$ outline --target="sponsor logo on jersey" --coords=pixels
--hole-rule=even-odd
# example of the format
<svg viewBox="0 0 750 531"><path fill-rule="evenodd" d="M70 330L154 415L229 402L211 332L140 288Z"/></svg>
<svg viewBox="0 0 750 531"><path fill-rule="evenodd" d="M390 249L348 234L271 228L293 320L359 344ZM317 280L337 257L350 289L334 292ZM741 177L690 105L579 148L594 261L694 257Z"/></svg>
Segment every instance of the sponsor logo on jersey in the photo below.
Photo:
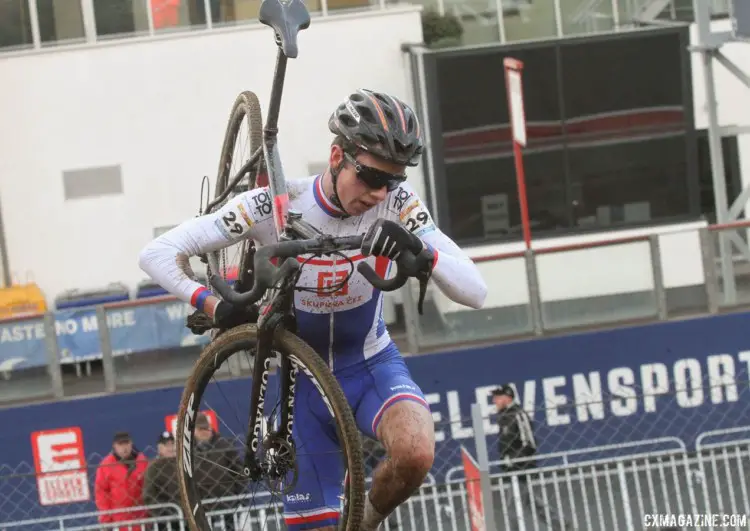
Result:
<svg viewBox="0 0 750 531"><path fill-rule="evenodd" d="M253 223L252 219L242 204L238 204L238 209L240 213L241 216L247 224L249 228L250 227L254 224Z"/></svg>

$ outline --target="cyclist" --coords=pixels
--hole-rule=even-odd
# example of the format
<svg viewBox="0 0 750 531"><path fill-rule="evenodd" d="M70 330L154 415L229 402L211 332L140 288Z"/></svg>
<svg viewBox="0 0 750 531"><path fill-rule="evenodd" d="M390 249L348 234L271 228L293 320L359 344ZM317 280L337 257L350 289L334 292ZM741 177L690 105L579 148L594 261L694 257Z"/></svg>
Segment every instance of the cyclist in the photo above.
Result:
<svg viewBox="0 0 750 531"><path fill-rule="evenodd" d="M406 181L405 168L417 165L423 152L422 130L413 109L393 95L359 89L338 106L329 119L329 130L335 135L330 148L328 169L321 175L288 181L289 205L325 234L336 236L365 234L361 251L349 253L352 261L367 260L381 276L386 276L390 262L404 252L412 252L443 293L453 301L474 308L482 307L487 288L474 262L436 226L424 204ZM345 285L340 285L352 271L350 264L339 256L308 261L302 270L299 285L320 287L318 292L296 292L297 333L326 360L343 389L362 433L381 442L387 454L374 471L372 487L368 493L362 530L373 530L420 486L434 462L434 426L429 406L386 329L382 315L383 296L355 270ZM207 288L195 281L187 258L220 249L250 237L260 246L277 242L270 197L267 188L256 188L238 195L214 213L185 221L148 244L140 254L140 267L168 291L211 316L218 327L226 328L247 318L244 312L213 296ZM310 398L295 403L294 438L305 445L305 452L298 455L299 479L293 492L284 498L284 514L287 526L293 531L336 529L342 480L330 472L341 469L340 458L331 459L338 449L335 435L318 416L322 403L309 384ZM296 396L300 397L306 381L300 372Z"/></svg>

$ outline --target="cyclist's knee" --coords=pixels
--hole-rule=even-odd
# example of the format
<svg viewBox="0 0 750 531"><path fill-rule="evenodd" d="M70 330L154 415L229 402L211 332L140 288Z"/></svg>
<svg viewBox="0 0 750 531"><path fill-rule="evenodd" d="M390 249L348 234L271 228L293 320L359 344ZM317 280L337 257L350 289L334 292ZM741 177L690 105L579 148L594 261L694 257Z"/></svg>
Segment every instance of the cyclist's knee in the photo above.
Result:
<svg viewBox="0 0 750 531"><path fill-rule="evenodd" d="M424 445L411 447L397 447L394 452L394 459L397 465L400 470L400 474L406 484L410 485L413 489L419 487L422 483L432 467L434 460L434 452L428 447Z"/></svg>
<svg viewBox="0 0 750 531"><path fill-rule="evenodd" d="M381 439L389 457L404 477L418 482L418 486L432 467L434 460L434 425L429 411L422 405L414 401L405 400L395 404L386 411L378 431Z"/></svg>

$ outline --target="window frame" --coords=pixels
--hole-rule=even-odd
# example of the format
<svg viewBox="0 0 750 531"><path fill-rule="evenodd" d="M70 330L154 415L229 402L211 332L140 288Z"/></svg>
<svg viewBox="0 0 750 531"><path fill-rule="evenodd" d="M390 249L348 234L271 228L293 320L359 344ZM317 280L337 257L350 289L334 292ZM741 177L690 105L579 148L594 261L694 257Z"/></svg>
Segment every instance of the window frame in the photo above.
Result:
<svg viewBox="0 0 750 531"><path fill-rule="evenodd" d="M572 191L568 156L567 139L563 133L565 167L564 172L564 190L569 229L535 232L532 236L536 239L586 234L649 226L660 226L702 219L699 182L697 167L697 132L695 127L694 98L692 83L692 67L689 50L690 38L688 26L663 28L641 28L624 32L616 32L500 44L494 44L439 50L425 50L422 54L426 100L423 107L429 118L430 148L426 156L430 157L433 176L428 175L428 165L424 163L425 187L428 195L434 199L433 205L443 231L452 237L448 190L446 177L445 150L440 112L440 100L437 70L440 59L482 55L494 55L501 53L512 55L515 51L541 47L552 47L556 48L558 89L562 119L565 125L566 111L560 88L562 84L561 48L567 45L584 43L594 46L599 42L616 40L625 41L644 35L676 34L681 50L681 80L685 121L686 167L685 184L687 188L688 210L680 215L653 219L648 222L621 222L605 226L595 225L583 227L573 225L573 214L571 206ZM462 246L515 242L522 240L522 234L488 239L483 237L455 239Z"/></svg>

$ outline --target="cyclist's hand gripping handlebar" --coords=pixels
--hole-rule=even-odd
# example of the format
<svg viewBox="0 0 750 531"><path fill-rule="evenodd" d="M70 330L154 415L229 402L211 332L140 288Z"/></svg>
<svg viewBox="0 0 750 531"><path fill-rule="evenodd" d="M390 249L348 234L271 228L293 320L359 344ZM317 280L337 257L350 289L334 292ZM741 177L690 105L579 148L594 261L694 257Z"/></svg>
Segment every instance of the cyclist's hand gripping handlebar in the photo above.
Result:
<svg viewBox="0 0 750 531"><path fill-rule="evenodd" d="M414 254L408 251L403 251L396 261L396 265L397 269L396 274L393 278L387 279L380 277L372 267L364 261L357 266L358 271L377 289L384 291L394 291L402 287L407 281L410 276L416 276L418 272L418 266L416 258Z"/></svg>
<svg viewBox="0 0 750 531"><path fill-rule="evenodd" d="M397 269L396 274L392 279L384 279L377 274L370 265L364 262L359 264L357 268L360 273L377 289L384 291L394 291L402 287L407 281L409 277L416 277L420 283L420 290L418 302L418 311L421 316L423 313L423 305L426 292L427 284L429 280L431 271L423 267L424 261L420 260L417 255L408 250L404 250L395 261Z"/></svg>

